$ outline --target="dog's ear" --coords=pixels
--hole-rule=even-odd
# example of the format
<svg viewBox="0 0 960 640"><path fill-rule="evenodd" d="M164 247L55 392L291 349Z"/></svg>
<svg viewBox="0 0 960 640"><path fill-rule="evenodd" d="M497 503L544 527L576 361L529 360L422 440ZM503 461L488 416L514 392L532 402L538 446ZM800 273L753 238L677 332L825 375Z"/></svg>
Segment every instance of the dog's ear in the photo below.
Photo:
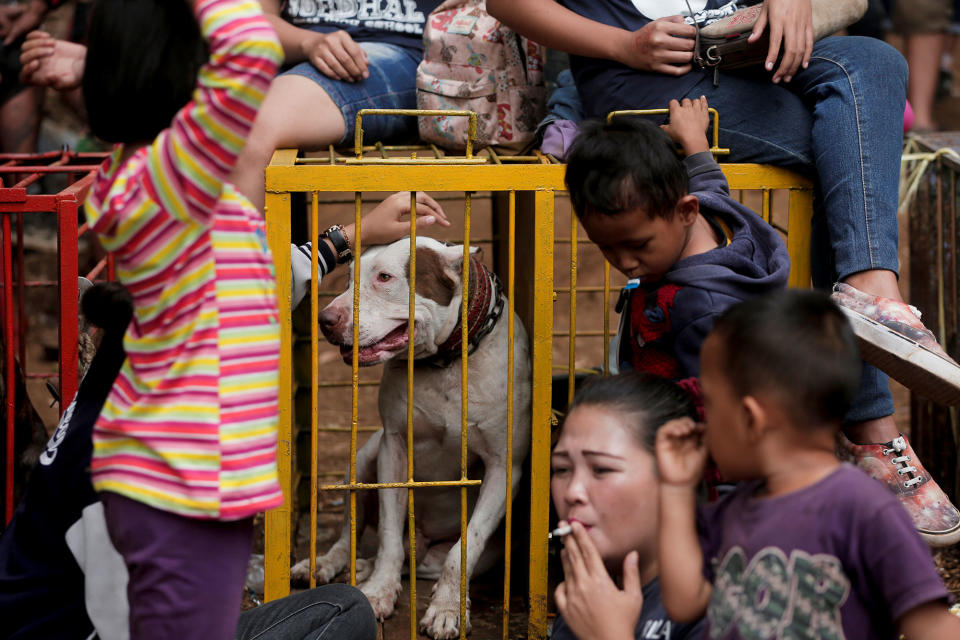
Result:
<svg viewBox="0 0 960 640"><path fill-rule="evenodd" d="M463 245L461 244L443 246L440 250L448 266L449 271L459 279L463 270ZM481 259L483 254L482 248L477 245L470 245L469 252L473 258Z"/></svg>
<svg viewBox="0 0 960 640"><path fill-rule="evenodd" d="M449 305L458 289L462 264L462 247L458 258L454 256L446 249L440 252L425 246L416 248L416 280L415 284L416 294L445 306ZM409 261L406 274L409 282ZM455 260L455 264L451 264L451 259Z"/></svg>

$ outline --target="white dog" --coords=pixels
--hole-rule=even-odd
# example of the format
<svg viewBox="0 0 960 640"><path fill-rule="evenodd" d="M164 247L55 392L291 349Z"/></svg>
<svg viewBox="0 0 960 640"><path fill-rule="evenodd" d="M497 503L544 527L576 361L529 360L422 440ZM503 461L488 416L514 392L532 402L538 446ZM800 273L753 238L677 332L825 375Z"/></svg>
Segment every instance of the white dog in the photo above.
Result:
<svg viewBox="0 0 960 640"><path fill-rule="evenodd" d="M460 478L461 402L461 279L464 272L462 245L449 246L428 237L416 238L414 358L414 476L416 481L448 481ZM495 277L473 256L468 267L469 280L468 459L471 480L482 473L480 489L471 496L472 510L468 524L467 578L496 559L486 544L504 516L507 497L507 335L506 300ZM361 262L360 291L359 364L385 363L379 394L379 410L383 426L357 453L357 477L360 482L403 482L407 480L407 374L409 275L410 259L409 238L364 252ZM435 639L458 637L460 574L460 488L420 489L415 497L418 549L431 548L424 554L418 551L417 576L436 580L430 605L419 627ZM358 561L358 572L369 575L360 585L380 620L392 614L399 593L406 545L407 490L382 488L379 492L379 548L373 569ZM530 424L530 369L528 339L520 320L516 319L514 349L514 446L511 497L515 494L529 446ZM353 288L352 284L320 313L321 330L330 342L340 345L345 362L352 362ZM317 579L327 582L347 567L349 551L349 522L347 518L341 537L326 554L317 558ZM308 559L292 568L293 578L308 578Z"/></svg>

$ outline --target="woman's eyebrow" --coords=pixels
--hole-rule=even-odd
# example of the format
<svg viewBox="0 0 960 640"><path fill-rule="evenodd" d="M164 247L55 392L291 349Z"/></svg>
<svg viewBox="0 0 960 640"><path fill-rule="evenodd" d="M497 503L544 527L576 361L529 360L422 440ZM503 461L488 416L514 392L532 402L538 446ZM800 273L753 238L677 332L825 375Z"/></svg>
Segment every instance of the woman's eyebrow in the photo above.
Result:
<svg viewBox="0 0 960 640"><path fill-rule="evenodd" d="M613 458L624 462L625 458L609 452L601 451L585 450L581 452L585 457L592 456L600 456L609 458Z"/></svg>

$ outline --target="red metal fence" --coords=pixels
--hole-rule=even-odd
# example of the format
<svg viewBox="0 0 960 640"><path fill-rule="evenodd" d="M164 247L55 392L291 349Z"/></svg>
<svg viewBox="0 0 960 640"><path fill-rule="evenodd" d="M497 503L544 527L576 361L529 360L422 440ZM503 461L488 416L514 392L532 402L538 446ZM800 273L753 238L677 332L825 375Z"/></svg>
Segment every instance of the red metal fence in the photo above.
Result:
<svg viewBox="0 0 960 640"><path fill-rule="evenodd" d="M0 289L0 313L4 351L3 373L7 390L3 418L5 446L3 485L4 523L8 522L13 512L15 454L14 447L15 413L15 361L19 364L26 378L59 378L61 413L77 390L78 382L78 242L89 226L79 223L79 212L99 165L106 155L101 153L77 153L65 150L41 154L0 154ZM33 373L29 371L26 350L29 318L25 303L27 287L57 287L59 303L59 360L58 373ZM24 219L26 215L56 215L57 236L58 280L27 280L24 265ZM105 276L113 280L113 263L108 257L101 260L86 276L90 280ZM52 175L65 176L67 186L56 193L42 193L44 178Z"/></svg>

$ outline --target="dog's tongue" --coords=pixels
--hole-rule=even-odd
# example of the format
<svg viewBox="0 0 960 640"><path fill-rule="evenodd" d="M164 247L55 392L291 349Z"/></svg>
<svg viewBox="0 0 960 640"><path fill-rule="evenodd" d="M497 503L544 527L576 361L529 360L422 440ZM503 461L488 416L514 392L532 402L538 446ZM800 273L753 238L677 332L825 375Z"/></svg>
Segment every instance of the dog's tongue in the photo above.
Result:
<svg viewBox="0 0 960 640"><path fill-rule="evenodd" d="M363 365L379 363L387 353L395 351L407 343L407 325L403 324L389 333L377 343L359 348L359 364ZM340 345L341 355L345 362L350 363L352 360L352 345Z"/></svg>

